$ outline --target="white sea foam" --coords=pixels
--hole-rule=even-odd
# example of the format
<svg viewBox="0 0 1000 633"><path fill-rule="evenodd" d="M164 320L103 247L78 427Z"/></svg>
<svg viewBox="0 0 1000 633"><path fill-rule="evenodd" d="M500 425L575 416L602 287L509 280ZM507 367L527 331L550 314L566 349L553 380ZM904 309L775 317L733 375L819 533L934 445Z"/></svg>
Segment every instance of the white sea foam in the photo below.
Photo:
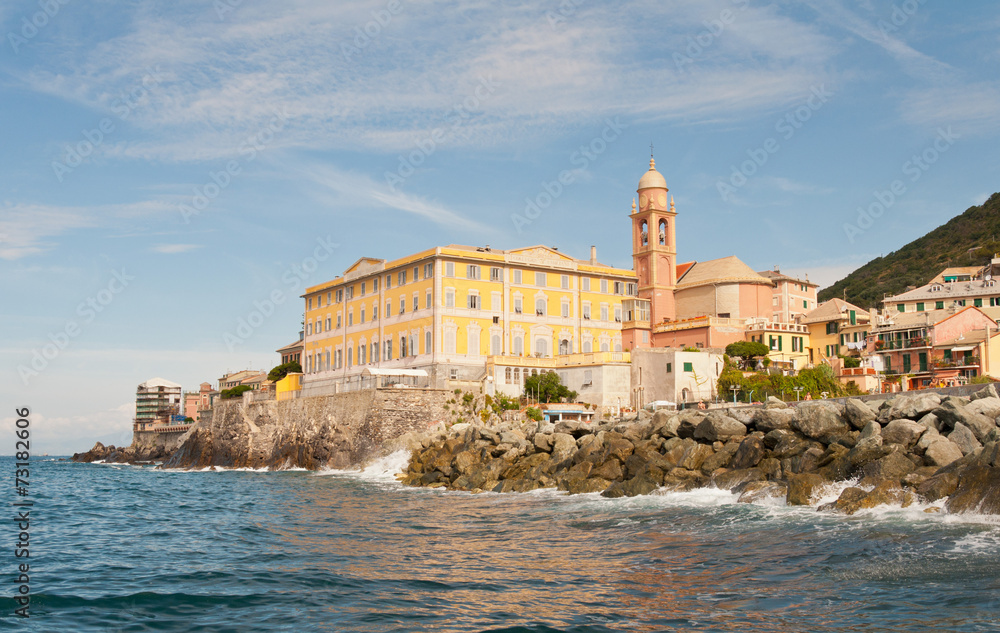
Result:
<svg viewBox="0 0 1000 633"><path fill-rule="evenodd" d="M373 460L360 469L324 469L316 472L316 476L343 476L366 480L384 482L396 482L396 475L405 471L409 463L411 453L407 450L400 450L386 456Z"/></svg>

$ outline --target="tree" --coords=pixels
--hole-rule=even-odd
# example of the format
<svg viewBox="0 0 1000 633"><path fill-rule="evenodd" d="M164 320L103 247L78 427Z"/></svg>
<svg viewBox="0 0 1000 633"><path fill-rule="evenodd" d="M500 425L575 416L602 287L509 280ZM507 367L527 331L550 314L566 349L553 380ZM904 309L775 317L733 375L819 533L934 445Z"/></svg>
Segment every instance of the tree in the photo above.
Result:
<svg viewBox="0 0 1000 633"><path fill-rule="evenodd" d="M254 389L249 385L239 385L230 389L223 389L220 394L220 398L224 400L234 398L241 397L244 392Z"/></svg>
<svg viewBox="0 0 1000 633"><path fill-rule="evenodd" d="M525 395L536 397L539 402L561 402L564 398L570 401L575 400L577 396L577 392L569 390L566 386L562 384L560 378L556 372L549 371L530 376L525 381Z"/></svg>
<svg viewBox="0 0 1000 633"><path fill-rule="evenodd" d="M273 367L268 374L268 381L277 382L285 377L289 373L302 373L302 369L300 363L296 361L293 361Z"/></svg>
<svg viewBox="0 0 1000 633"><path fill-rule="evenodd" d="M768 347L762 343L747 341L740 341L729 344L725 349L725 354L732 358L738 357L742 359L742 367L750 367L755 358L767 355L770 351Z"/></svg>

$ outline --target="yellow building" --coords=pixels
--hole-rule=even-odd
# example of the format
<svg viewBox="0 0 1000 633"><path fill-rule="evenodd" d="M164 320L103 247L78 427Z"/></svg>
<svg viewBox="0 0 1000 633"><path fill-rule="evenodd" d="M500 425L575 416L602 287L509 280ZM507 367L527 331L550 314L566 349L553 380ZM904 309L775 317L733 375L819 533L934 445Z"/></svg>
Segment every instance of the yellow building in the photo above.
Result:
<svg viewBox="0 0 1000 633"><path fill-rule="evenodd" d="M801 317L800 322L809 328L811 343L809 347L809 362L816 364L840 355L851 355L851 350L858 352L863 348L871 318L869 313L854 305L840 299L832 299L823 303L814 310Z"/></svg>
<svg viewBox="0 0 1000 633"><path fill-rule="evenodd" d="M806 367L809 363L810 332L808 327L793 323L774 322L763 319L752 319L747 322L746 331L747 340L763 343L768 346L771 366L785 370L800 370Z"/></svg>
<svg viewBox="0 0 1000 633"><path fill-rule="evenodd" d="M427 386L448 387L448 381L484 381L489 356L549 358L580 353L622 352L623 302L637 296L635 273L597 263L595 248L589 260L576 259L549 247L539 246L504 251L481 247L452 245L430 249L392 261L362 257L340 277L305 290L305 331L303 345L303 396L358 388L365 368L424 370Z"/></svg>

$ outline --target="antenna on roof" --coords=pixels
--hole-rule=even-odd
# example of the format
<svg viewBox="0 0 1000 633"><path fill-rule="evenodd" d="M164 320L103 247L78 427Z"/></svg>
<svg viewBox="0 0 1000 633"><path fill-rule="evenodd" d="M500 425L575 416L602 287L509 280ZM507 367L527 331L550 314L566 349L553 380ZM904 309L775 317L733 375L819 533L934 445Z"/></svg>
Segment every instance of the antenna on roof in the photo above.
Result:
<svg viewBox="0 0 1000 633"><path fill-rule="evenodd" d="M651 160L653 157L653 153L654 147L652 141L651 142L650 146L651 154Z"/></svg>

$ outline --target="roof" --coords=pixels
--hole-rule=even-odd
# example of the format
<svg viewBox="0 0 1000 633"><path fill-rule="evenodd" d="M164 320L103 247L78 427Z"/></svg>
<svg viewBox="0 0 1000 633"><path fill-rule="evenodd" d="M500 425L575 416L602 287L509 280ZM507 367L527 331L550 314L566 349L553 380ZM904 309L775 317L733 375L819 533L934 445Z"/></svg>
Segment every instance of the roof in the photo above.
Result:
<svg viewBox="0 0 1000 633"><path fill-rule="evenodd" d="M677 264L676 269L676 275L677 279L681 279L687 272L696 262L692 261L692 262Z"/></svg>
<svg viewBox="0 0 1000 633"><path fill-rule="evenodd" d="M856 317L864 317L870 320L870 313L850 303L840 299L835 298L822 303L813 310L804 314L799 321L804 324L819 323L837 320L844 318L848 318L849 311L854 310L856 313Z"/></svg>
<svg viewBox="0 0 1000 633"><path fill-rule="evenodd" d="M770 280L758 274L735 256L730 256L704 262L695 262L677 282L677 289L685 288L716 283L739 282L773 285Z"/></svg>
<svg viewBox="0 0 1000 633"><path fill-rule="evenodd" d="M651 156L649 169L641 178L638 185L637 190L641 190L647 188L659 188L668 189L664 178L655 168L655 161Z"/></svg>
<svg viewBox="0 0 1000 633"><path fill-rule="evenodd" d="M787 281L812 287L819 287L819 285L807 280L809 279L804 280L786 275L777 270L773 271L769 270L767 271L760 271L758 274L775 282L780 281Z"/></svg>
<svg viewBox="0 0 1000 633"><path fill-rule="evenodd" d="M955 267L947 268L930 280L929 284L938 283L944 283L944 277L949 276L957 276L966 275L973 277L982 271L982 266L969 266L965 267Z"/></svg>
<svg viewBox="0 0 1000 633"><path fill-rule="evenodd" d="M147 380L139 385L137 386L140 388L144 388L146 389L158 387L163 387L181 389L181 385L158 377Z"/></svg>
<svg viewBox="0 0 1000 633"><path fill-rule="evenodd" d="M277 349L276 352L279 353L303 349L304 340L300 339L292 343Z"/></svg>
<svg viewBox="0 0 1000 633"><path fill-rule="evenodd" d="M993 319L983 311L973 306L968 306L961 309L947 309L908 313L891 313L891 323L878 326L874 329L883 331L888 330L904 329L925 326L935 326L946 320L963 313L972 310L980 314L984 320L993 323Z"/></svg>
<svg viewBox="0 0 1000 633"><path fill-rule="evenodd" d="M937 343L933 346L936 348L951 348L957 346L977 346L986 340L986 329L981 330L974 330L965 332L959 336L948 340ZM990 337L991 341L999 336L1000 332L995 332Z"/></svg>
<svg viewBox="0 0 1000 633"><path fill-rule="evenodd" d="M924 302L937 301L951 301L971 297L1000 296L1000 284L983 280L943 283L933 282L915 289L882 299L884 304L918 301Z"/></svg>

